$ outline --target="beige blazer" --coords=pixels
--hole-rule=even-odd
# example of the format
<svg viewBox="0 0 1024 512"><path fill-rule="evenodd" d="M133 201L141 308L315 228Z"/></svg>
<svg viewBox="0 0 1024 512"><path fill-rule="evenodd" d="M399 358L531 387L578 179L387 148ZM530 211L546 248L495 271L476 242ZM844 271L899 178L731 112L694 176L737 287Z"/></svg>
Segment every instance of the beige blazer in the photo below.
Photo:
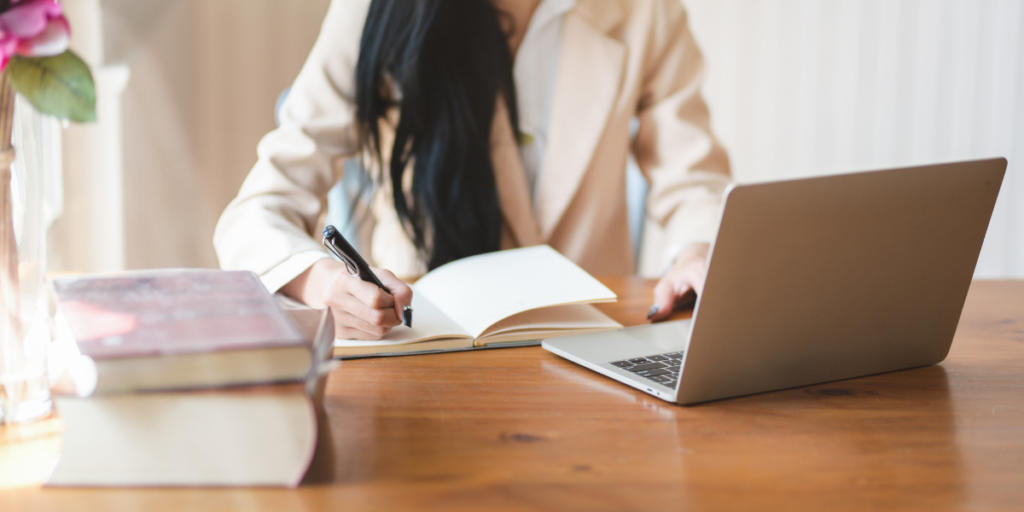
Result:
<svg viewBox="0 0 1024 512"><path fill-rule="evenodd" d="M687 18L679 0L579 0L563 19L562 44L546 155L539 174L534 206L505 108L499 106L492 129L492 157L503 218L502 248L547 243L594 275L625 275L636 269L627 222L625 172L628 155L633 154L650 186L641 267L648 275L663 271L673 254L690 242L714 238L722 195L730 179L727 155L710 131L708 109L700 94L703 58L687 26ZM318 235L325 215L328 191L340 178L344 160L360 155L354 120L354 77L361 35L369 0L333 0L318 39L281 110L281 126L264 137L258 147L258 161L218 223L214 243L223 269L250 269L262 275L295 255L308 251L323 251ZM426 271L397 220L386 189L374 195L372 245L368 260L407 278ZM631 139L630 120L639 120L637 133Z"/></svg>

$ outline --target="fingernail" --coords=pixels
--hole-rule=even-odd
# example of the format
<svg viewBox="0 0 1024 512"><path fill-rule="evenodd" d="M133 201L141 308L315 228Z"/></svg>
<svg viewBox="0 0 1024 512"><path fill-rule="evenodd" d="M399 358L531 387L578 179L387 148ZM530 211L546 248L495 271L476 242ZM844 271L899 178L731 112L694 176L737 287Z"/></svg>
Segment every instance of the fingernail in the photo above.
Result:
<svg viewBox="0 0 1024 512"><path fill-rule="evenodd" d="M651 307L649 311L647 316L647 320L650 320L654 315L658 313L658 312L660 308L656 305Z"/></svg>

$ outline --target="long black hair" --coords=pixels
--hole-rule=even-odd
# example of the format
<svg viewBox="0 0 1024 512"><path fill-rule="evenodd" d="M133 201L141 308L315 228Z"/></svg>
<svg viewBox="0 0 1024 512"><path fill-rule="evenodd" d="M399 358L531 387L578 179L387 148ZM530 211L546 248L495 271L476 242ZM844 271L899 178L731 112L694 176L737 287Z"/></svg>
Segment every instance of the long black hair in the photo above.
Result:
<svg viewBox="0 0 1024 512"><path fill-rule="evenodd" d="M487 0L373 0L366 19L356 71L356 112L362 143L383 170L380 127L390 108L398 106L400 115L385 180L390 178L396 213L430 270L458 258L500 249L501 215L490 151L490 136L497 100L505 101L514 132L518 133L517 105L513 77L513 58L501 23L503 14ZM412 161L411 197L407 197L402 183Z"/></svg>

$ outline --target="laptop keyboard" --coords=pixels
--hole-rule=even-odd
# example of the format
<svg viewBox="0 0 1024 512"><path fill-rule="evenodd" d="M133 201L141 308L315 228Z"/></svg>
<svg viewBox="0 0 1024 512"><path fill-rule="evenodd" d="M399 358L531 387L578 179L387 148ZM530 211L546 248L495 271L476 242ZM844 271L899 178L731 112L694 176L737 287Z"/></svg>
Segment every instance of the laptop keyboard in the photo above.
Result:
<svg viewBox="0 0 1024 512"><path fill-rule="evenodd" d="M671 352L662 354L611 362L610 364L662 385L672 388L676 387L679 377L682 359L684 352Z"/></svg>

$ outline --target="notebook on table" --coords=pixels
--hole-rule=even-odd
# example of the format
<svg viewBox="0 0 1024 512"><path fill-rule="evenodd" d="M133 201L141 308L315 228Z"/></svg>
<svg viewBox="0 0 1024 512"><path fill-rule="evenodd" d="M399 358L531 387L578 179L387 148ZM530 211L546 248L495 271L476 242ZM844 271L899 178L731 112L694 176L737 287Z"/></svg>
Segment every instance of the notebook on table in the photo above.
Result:
<svg viewBox="0 0 1024 512"><path fill-rule="evenodd" d="M430 272L412 285L415 316L412 329L399 325L380 341L336 339L334 354L343 358L470 350L539 344L540 339L622 328L619 324L595 308L592 303L615 302L616 294L575 264L548 246L536 246L472 256L444 265Z"/></svg>

